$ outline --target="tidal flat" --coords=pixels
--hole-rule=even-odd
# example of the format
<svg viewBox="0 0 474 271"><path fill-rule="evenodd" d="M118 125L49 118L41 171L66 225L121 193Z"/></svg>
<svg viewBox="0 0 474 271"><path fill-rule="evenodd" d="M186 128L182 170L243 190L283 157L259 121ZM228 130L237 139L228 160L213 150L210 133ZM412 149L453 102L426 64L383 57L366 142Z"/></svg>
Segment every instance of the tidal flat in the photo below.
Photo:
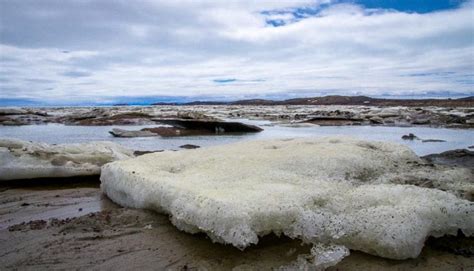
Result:
<svg viewBox="0 0 474 271"><path fill-rule="evenodd" d="M347 106L158 106L154 107L62 108L21 109L24 113L2 114L9 120L0 127L0 137L51 144L82 144L94 141L110 141L129 151L158 152L149 156L145 154L141 161L167 161L167 157L183 155L177 164L169 163L171 174L181 174L185 158L207 169L215 164L204 165L204 161L213 155L206 154L209 148L219 148L218 156L224 159L230 144L251 144L257 140L268 142L279 140L323 140L328 137L351 138L369 143L354 143L356 147L366 146L370 152L380 151L380 156L369 165L367 153L357 158L357 149L346 148L323 155L314 150L315 160L310 155L298 162L298 153L285 152L273 169L289 166L287 171L272 170L275 177L284 176L303 169L315 167L301 175L319 180L350 183L346 194L376 180L376 187L380 184L437 193L463 203L468 210L472 210L473 155L469 148L473 145L472 108L427 108ZM362 251L356 246L350 248L350 255L343 257L331 267L314 263L310 238L293 235L272 228L259 234L258 241L241 250L205 231L192 231L185 223L177 227L176 218L185 213L160 212L160 208L130 209L143 206L128 204L116 198L112 202L101 187L97 172L88 177L64 178L58 174L58 167L82 167L83 163L93 164L96 168L116 160L123 160L126 164L128 158L114 156L113 160L93 159L77 160L77 151L66 148L64 153L39 150L33 145L21 151L13 151L13 147L2 146L2 170L23 170L28 166L6 167L5 154L16 153L18 159L35 159L52 164L51 176L43 176L39 179L0 181L1 210L0 237L2 241L0 261L7 269L69 268L80 269L109 269L126 264L128 269L137 268L183 270L239 270L304 269L327 268L331 270L466 270L474 268L474 240L468 234L473 228L467 224L466 232L457 231L424 238L421 253L414 258L396 259L381 257L380 252ZM209 121L232 121L263 128L259 133L228 133L219 130L214 134L182 136L116 137L108 133L115 128L136 131L146 128L167 127L163 119L191 119ZM229 176L238 176L242 181L263 175L249 167L257 157L252 151L255 147L242 152L242 160L235 160ZM377 141L392 142L412 153L406 164L394 156L390 163L377 165L383 158L390 157L389 150L372 143ZM341 155L340 160L319 164L331 154ZM393 180L386 184L377 172L382 169ZM333 168L338 174L347 168L351 170L345 175L328 175L328 168ZM353 161L360 158L361 163L346 167L338 161ZM196 176L214 174L199 170L189 176ZM179 147L187 144L201 148L186 150ZM456 149L465 149L461 152L432 155ZM45 116L31 117L31 112L40 112ZM407 140L401 138L410 133L417 136ZM58 164L58 157L73 164ZM462 183L454 184L460 177L466 179ZM425 226L414 226L415 232ZM324 148L331 144L319 143ZM192 155L202 150L203 155ZM406 165L412 172L402 169ZM432 172L444 172L437 175Z"/></svg>

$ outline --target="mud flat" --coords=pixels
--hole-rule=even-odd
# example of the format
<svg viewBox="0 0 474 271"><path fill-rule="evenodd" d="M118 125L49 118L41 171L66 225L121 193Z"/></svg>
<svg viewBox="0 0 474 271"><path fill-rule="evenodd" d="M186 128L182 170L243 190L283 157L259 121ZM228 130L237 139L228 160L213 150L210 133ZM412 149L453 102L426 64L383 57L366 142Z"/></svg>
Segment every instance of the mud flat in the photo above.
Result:
<svg viewBox="0 0 474 271"><path fill-rule="evenodd" d="M206 234L200 233L189 234L177 229L170 220L170 216L146 210L125 208L115 204L101 193L97 176L83 180L79 179L64 183L53 180L43 179L40 185L33 180L16 184L10 181L0 183L0 241L0 264L6 270L51 269L111 269L125 266L129 269L210 270L259 270L312 268L312 247L297 238L293 239L268 233L259 237L257 244L250 245L242 251L229 244L214 243ZM405 148L360 142L352 146L353 151L342 157L330 150L329 144L348 144L343 142L326 142L319 146L332 155L332 159L338 163L321 163L321 167L332 169L348 163L352 165L333 176L343 183L348 178L356 181L354 187L366 186L368 182L374 182L374 176L391 178L389 182L376 182L383 186L400 185L428 194L444 195L437 199L447 209L438 214L436 210L429 211L428 219L433 215L440 218L454 211L448 204L442 203L445 198L459 203L458 207L467 202L472 189L472 169L463 167L466 163L466 156L461 160L449 154L441 154L443 165L437 165L440 159L422 160ZM474 239L454 229L449 237L440 233L427 239L419 255L415 259L394 260L371 255L355 250L328 270L470 270L474 268ZM206 148L173 152L182 167L181 171L166 159L170 152L142 155L144 161L149 157L162 156L171 171L173 175L179 175L191 169L184 166L187 160L201 155L199 151L208 152ZM262 146L265 151L289 153L283 149L286 141L278 145L274 140L271 144ZM302 167L296 156L283 166ZM383 201L390 210L393 199L389 193ZM363 152L368 161L354 159L351 155L359 155ZM307 171L297 173L302 174L319 172L317 166ZM405 174L387 175L386 170ZM426 229L425 225L420 224L414 230ZM208 167L202 160L196 167ZM248 170L249 178L257 171ZM275 171L278 176L291 177ZM254 159L248 164L260 164ZM238 147L243 153L247 148ZM450 182L453 178L462 182ZM399 210L392 215L400 216ZM124 161L113 164L128 164ZM257 152L264 151L251 147ZM216 152L225 156L226 152ZM314 202L319 206L323 202ZM235 174L230 170L227 174Z"/></svg>
<svg viewBox="0 0 474 271"><path fill-rule="evenodd" d="M74 182L62 185L57 184L25 187L0 187L0 208L2 215L0 231L0 263L4 270L61 269L95 270L123 267L128 269L161 270L266 270L277 269L283 266L291 267L298 263L298 256L310 254L310 245L302 245L301 241L272 235L265 237L256 245L242 251L231 246L213 243L202 234L191 235L180 231L170 223L168 216L149 211L119 207L101 194L98 179L85 182ZM355 251L329 270L471 270L474 266L473 254L464 253L449 246L441 247L429 240L418 258L403 261L386 259ZM473 238L459 237L456 242L464 242L464 249L474 248ZM443 238L437 240L445 243Z"/></svg>
<svg viewBox="0 0 474 271"><path fill-rule="evenodd" d="M219 119L246 119L267 120L276 123L291 124L312 123L318 125L338 126L343 125L363 125L441 127L456 128L474 128L474 102L470 101L456 106L449 106L449 104L428 103L417 106L407 106L402 103L384 106L375 104L361 105L325 105L297 104L277 105L234 104L220 105L164 105L135 107L119 106L115 107L43 108L20 108L12 109L6 108L0 109L0 125L25 125L55 123L70 125L97 126L112 125L151 125L160 124L159 120L168 119L178 119L215 121Z"/></svg>

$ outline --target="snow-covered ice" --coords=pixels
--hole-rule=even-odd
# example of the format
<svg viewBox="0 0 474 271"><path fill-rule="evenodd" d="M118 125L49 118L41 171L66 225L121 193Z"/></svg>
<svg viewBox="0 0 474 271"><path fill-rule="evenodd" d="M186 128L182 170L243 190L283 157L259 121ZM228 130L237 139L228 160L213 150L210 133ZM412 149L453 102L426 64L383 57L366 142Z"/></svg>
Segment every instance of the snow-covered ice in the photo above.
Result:
<svg viewBox="0 0 474 271"><path fill-rule="evenodd" d="M0 139L0 180L5 180L26 179L48 177L65 177L95 175L100 174L101 166L109 162L134 157L132 151L112 142L95 142L75 144L56 144L37 143L12 139Z"/></svg>
<svg viewBox="0 0 474 271"><path fill-rule="evenodd" d="M474 191L472 173L461 169L428 166L406 146L393 143L364 141L341 137L317 138L306 138L243 142L229 145L173 152L169 151L144 155L136 158L110 163L102 167L101 184L102 191L114 201L124 206L149 209L170 215L172 223L180 229L190 233L204 232L216 242L228 243L242 249L258 242L259 237L270 233L281 234L315 244L336 245L340 252L342 247L394 259L414 258L418 256L427 237L455 234L459 228L467 235L474 234L474 203L462 198L463 193ZM431 181L431 188L410 185L411 179L421 174ZM448 186L444 183L453 181L454 185Z"/></svg>

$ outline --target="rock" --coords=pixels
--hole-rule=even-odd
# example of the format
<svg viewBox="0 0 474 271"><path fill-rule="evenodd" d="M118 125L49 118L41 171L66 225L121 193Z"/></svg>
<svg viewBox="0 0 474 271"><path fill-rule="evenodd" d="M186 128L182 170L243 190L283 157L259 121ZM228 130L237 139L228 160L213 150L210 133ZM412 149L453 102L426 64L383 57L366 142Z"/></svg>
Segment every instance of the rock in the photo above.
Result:
<svg viewBox="0 0 474 271"><path fill-rule="evenodd" d="M207 120L170 119L159 119L158 121L173 126L165 126L149 128L144 128L138 131L132 131L114 128L110 133L116 137L143 137L160 136L164 137L187 136L212 135L218 135L230 133L239 133L258 132L264 130L256 126L249 125L238 122L230 122Z"/></svg>
<svg viewBox="0 0 474 271"><path fill-rule="evenodd" d="M0 125L11 125L13 126L20 125L43 124L45 124L51 121L48 119L49 115L46 112L30 110L20 109L13 109L5 108L4 110L0 109Z"/></svg>
<svg viewBox="0 0 474 271"><path fill-rule="evenodd" d="M474 169L474 152L466 149L459 149L457 150L452 150L444 152L437 154L432 154L421 157L433 163L440 164L454 166L454 165L466 167Z"/></svg>
<svg viewBox="0 0 474 271"><path fill-rule="evenodd" d="M155 121L165 124L171 125L177 128L174 130L181 130L179 135L184 135L183 132L186 133L197 134L190 131L200 131L205 134L212 134L235 133L248 133L259 132L263 130L262 128L252 125L236 122L213 121L209 120L197 120L175 119L152 119ZM164 131L164 129L160 129L156 132ZM154 130L146 129L152 131Z"/></svg>
<svg viewBox="0 0 474 271"><path fill-rule="evenodd" d="M19 125L57 123L69 125L152 125L157 123L152 119L166 119L222 121L218 118L236 117L250 119L262 119L273 121L298 122L313 118L331 118L315 120L323 125L384 125L399 126L425 124L432 126L464 128L474 128L474 111L468 107L414 107L388 106L380 107L372 104L369 106L329 105L323 105L316 108L310 105L264 106L221 105L217 107L207 105L185 106L165 105L157 107L107 107L89 108L81 107L73 108L63 107L42 109L32 108L8 108L0 109L0 125Z"/></svg>
<svg viewBox="0 0 474 271"><path fill-rule="evenodd" d="M146 128L142 129L142 131L146 131L152 133L156 136L168 137L187 136L213 135L216 135L216 133L209 130L199 129L187 129L172 127L157 127L153 128Z"/></svg>
<svg viewBox="0 0 474 271"><path fill-rule="evenodd" d="M177 118L181 119L196 120L207 120L220 121L218 118L212 117L196 111L186 112L181 111L177 113Z"/></svg>
<svg viewBox="0 0 474 271"><path fill-rule="evenodd" d="M24 115L29 113L29 111L24 109L16 108L0 108L0 116L7 115Z"/></svg>
<svg viewBox="0 0 474 271"><path fill-rule="evenodd" d="M201 147L196 145L190 144L184 144L186 145L181 145L180 148L187 149L196 149Z"/></svg>
<svg viewBox="0 0 474 271"><path fill-rule="evenodd" d="M428 119L419 119L412 121L412 124L419 125L424 125L429 124L432 122Z"/></svg>
<svg viewBox="0 0 474 271"><path fill-rule="evenodd" d="M0 139L0 180L30 179L34 178L55 177L66 177L96 175L100 174L100 170L101 166L109 162L133 157L132 151L112 142L95 142L79 144L65 144L51 145L43 143L35 143L18 140Z"/></svg>
<svg viewBox="0 0 474 271"><path fill-rule="evenodd" d="M467 147L470 149L474 149L474 145L470 146Z"/></svg>
<svg viewBox="0 0 474 271"><path fill-rule="evenodd" d="M456 255L461 255L465 257L474 257L474 238L466 238L464 234L460 231L456 236L444 236L439 238L435 238L431 237L426 241L430 246L442 251L446 251L452 253Z"/></svg>
<svg viewBox="0 0 474 271"><path fill-rule="evenodd" d="M306 123L310 123L322 126L335 126L354 125L360 125L362 121L362 119L358 119L342 117L315 117L305 121Z"/></svg>
<svg viewBox="0 0 474 271"><path fill-rule="evenodd" d="M374 117L370 117L369 119L371 123L376 124L383 124L384 122L383 118L382 118L378 116L372 116Z"/></svg>
<svg viewBox="0 0 474 271"><path fill-rule="evenodd" d="M146 154L158 152L163 152L164 150L147 151L142 151L138 150L133 152L134 156L140 156Z"/></svg>
<svg viewBox="0 0 474 271"><path fill-rule="evenodd" d="M383 110L375 115L381 118L385 118L400 117L401 113L400 115L400 108L387 108L381 109Z"/></svg>
<svg viewBox="0 0 474 271"><path fill-rule="evenodd" d="M424 143L435 142L446 142L446 140L436 139L422 139L423 144Z"/></svg>
<svg viewBox="0 0 474 271"><path fill-rule="evenodd" d="M300 122L292 122L288 123L282 123L277 125L283 127L298 128L305 128L314 127L315 125L315 124ZM274 126L270 124L266 124L268 125L261 125L264 126Z"/></svg>
<svg viewBox="0 0 474 271"><path fill-rule="evenodd" d="M150 209L169 215L174 225L184 231L191 233L204 232L214 241L229 244L242 249L258 242L259 237L272 233L302 239L316 246L322 242L328 245L336 245L339 251L344 251L343 247L393 259L414 258L418 256L427 237L431 235L456 234L459 228L466 235L474 234L474 204L458 197L452 184L472 189L472 172L459 168L444 169L427 165L406 146L392 143L372 142L337 137L317 139L286 139L248 142L198 149L191 152L167 152L151 154L127 160L110 163L102 168L101 189L111 199L122 206ZM432 179L432 188L418 187L407 183L416 176Z"/></svg>
<svg viewBox="0 0 474 271"><path fill-rule="evenodd" d="M157 134L146 130L133 131L116 128L115 128L108 132L113 135L115 137L146 137L157 136Z"/></svg>
<svg viewBox="0 0 474 271"><path fill-rule="evenodd" d="M402 138L404 140L419 140L419 138L415 135L411 133L407 134L409 135L403 135Z"/></svg>
<svg viewBox="0 0 474 271"><path fill-rule="evenodd" d="M115 114L108 116L97 116L92 112L86 114L83 118L77 119L77 118L73 121L67 124L74 125L99 126L104 125L141 125L154 124L154 122L150 119L154 116L144 113L138 112L131 112Z"/></svg>

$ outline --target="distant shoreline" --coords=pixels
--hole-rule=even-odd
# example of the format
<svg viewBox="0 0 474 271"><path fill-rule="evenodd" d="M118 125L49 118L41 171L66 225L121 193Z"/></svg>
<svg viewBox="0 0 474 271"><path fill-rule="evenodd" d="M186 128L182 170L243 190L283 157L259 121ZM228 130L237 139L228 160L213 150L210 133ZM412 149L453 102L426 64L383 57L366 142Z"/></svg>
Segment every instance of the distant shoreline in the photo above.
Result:
<svg viewBox="0 0 474 271"><path fill-rule="evenodd" d="M409 98L406 96L396 97L398 96L382 97L329 95L328 95L326 96L308 97L294 98L281 100L277 99L261 99L257 98L253 99L229 100L224 101L211 99L203 100L188 98L182 100L176 99L176 102L169 99L165 102L160 102L160 98L154 98L150 97L148 102L133 100L136 98L130 97L130 101L122 100L112 103L102 103L93 101L73 104L53 103L29 101L24 103L14 103L0 99L0 108L11 107L39 108L40 107L48 108L61 107L104 107L127 106L181 106L204 105L266 105L270 106L275 105L355 105L378 106L403 106L416 107L421 106L460 107L474 107L474 96L446 98L429 98L415 97Z"/></svg>
<svg viewBox="0 0 474 271"><path fill-rule="evenodd" d="M333 95L329 96L300 98L282 100L256 99L240 100L227 102L205 101L196 101L185 103L164 103L160 102L151 104L152 105L230 105L266 105L270 106L275 105L355 105L378 106L427 106L460 107L474 107L474 96L454 99L449 98L441 99L397 99L373 98L366 96L346 96Z"/></svg>

